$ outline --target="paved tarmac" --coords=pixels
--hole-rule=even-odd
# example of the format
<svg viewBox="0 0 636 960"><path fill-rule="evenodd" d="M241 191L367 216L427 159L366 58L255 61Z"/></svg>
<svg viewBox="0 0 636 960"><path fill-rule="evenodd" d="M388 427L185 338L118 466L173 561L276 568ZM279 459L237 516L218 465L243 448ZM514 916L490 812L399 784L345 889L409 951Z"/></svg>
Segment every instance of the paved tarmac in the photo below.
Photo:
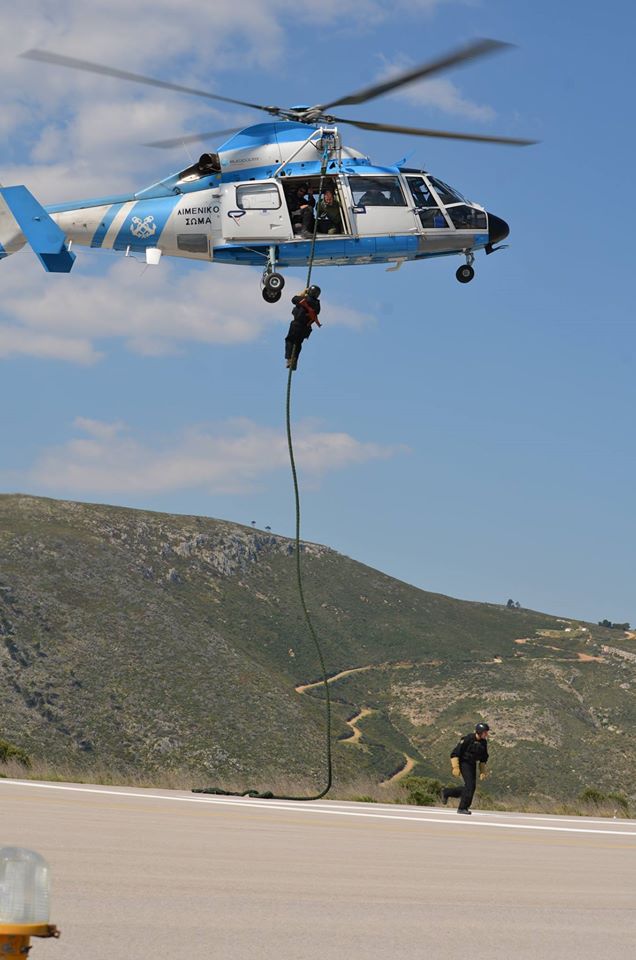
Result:
<svg viewBox="0 0 636 960"><path fill-rule="evenodd" d="M52 920L63 929L60 941L35 940L30 960L166 960L188 956L217 960L486 960L625 960L636 955L636 821L483 813L461 818L450 808L426 808L337 802L297 803L197 796L186 792L0 780L0 845L23 845L40 851L50 863L53 877Z"/></svg>

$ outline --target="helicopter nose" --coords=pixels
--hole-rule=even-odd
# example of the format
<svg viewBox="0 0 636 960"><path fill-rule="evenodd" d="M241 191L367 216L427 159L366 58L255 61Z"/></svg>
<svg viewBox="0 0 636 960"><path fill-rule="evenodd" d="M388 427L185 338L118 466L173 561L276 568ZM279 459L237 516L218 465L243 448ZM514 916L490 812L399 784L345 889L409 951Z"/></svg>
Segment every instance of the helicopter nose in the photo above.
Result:
<svg viewBox="0 0 636 960"><path fill-rule="evenodd" d="M489 239L489 245L493 246L508 237L510 231L507 222L493 214L488 213Z"/></svg>

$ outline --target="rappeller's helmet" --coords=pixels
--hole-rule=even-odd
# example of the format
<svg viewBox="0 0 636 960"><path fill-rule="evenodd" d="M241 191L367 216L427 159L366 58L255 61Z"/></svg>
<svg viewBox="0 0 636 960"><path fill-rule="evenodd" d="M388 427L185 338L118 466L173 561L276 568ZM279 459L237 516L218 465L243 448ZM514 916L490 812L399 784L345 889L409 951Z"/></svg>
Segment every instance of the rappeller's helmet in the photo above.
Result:
<svg viewBox="0 0 636 960"><path fill-rule="evenodd" d="M319 297L321 293L321 288L316 285L311 285L307 291L308 296L315 298Z"/></svg>
<svg viewBox="0 0 636 960"><path fill-rule="evenodd" d="M479 734L486 732L490 730L489 724L482 722L478 722L475 727L475 732Z"/></svg>

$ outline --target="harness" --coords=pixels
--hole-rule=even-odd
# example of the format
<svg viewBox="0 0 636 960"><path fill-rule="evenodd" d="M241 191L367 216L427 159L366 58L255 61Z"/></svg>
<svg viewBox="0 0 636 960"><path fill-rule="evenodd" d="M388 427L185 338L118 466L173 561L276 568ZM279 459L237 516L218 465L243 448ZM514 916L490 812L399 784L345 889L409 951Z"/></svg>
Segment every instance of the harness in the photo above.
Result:
<svg viewBox="0 0 636 960"><path fill-rule="evenodd" d="M314 308L310 305L307 298L303 298L298 304L298 306L303 308L306 312L309 318L308 326L311 328L311 325L315 323L320 327L322 326L318 318L318 315Z"/></svg>

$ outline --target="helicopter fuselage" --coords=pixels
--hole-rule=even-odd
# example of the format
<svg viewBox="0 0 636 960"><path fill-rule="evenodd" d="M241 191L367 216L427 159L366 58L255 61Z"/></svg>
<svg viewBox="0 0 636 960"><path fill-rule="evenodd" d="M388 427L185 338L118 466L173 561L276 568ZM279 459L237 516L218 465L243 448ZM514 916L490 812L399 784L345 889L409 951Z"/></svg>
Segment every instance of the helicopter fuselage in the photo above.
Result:
<svg viewBox="0 0 636 960"><path fill-rule="evenodd" d="M476 249L489 251L508 234L508 225L425 171L389 166L378 166L353 149L342 146L336 129L314 128L287 120L251 126L228 140L216 154L204 154L198 163L133 195L98 198L44 208L70 244L144 255L148 263L157 264L162 256L264 267L264 278L275 269L306 265L313 249L313 262L321 266L378 263L395 263L452 255L464 255L470 268ZM328 188L334 194L338 215L330 223L318 221L315 238L300 230L294 200L300 184L307 185L306 195L311 206ZM0 257L20 248L28 239L10 214L0 221Z"/></svg>

